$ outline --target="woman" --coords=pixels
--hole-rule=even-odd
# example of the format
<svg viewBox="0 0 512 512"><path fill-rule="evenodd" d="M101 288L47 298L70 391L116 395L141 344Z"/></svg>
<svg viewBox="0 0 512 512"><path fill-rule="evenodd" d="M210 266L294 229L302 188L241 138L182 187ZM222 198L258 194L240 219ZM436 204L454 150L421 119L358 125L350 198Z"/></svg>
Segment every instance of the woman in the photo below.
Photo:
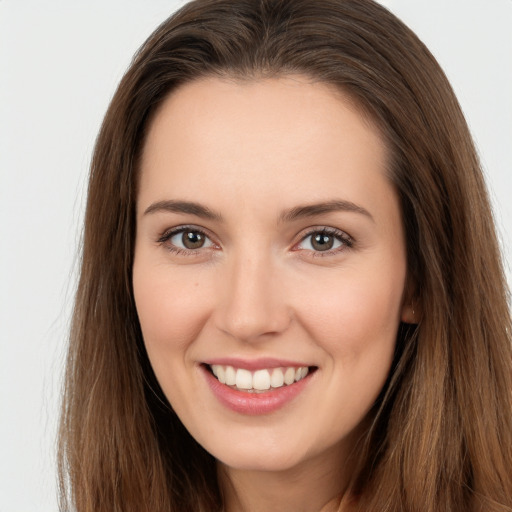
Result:
<svg viewBox="0 0 512 512"><path fill-rule="evenodd" d="M100 133L92 164L85 225L82 268L73 321L61 430L60 463L65 508L72 504L80 511L312 510L411 511L512 511L512 366L509 311L493 222L479 164L465 121L447 80L428 50L404 25L382 7L369 0L208 0L191 2L157 29L139 51L112 101Z"/></svg>

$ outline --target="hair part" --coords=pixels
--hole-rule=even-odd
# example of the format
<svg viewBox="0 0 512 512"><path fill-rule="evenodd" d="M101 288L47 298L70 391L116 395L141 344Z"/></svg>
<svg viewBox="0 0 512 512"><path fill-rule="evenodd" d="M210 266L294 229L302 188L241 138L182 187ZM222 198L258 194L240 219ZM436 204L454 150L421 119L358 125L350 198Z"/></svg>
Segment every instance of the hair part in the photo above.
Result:
<svg viewBox="0 0 512 512"><path fill-rule="evenodd" d="M60 433L59 466L64 511L72 504L78 512L207 511L222 509L213 458L193 440L173 412L157 382L147 358L134 303L131 277L135 236L135 208L139 162L147 128L164 98L179 86L205 77L220 76L238 80L254 80L298 74L339 88L379 128L392 156L388 173L399 194L405 228L411 296L422 316L418 326L401 325L392 373L373 411L372 426L357 448L360 454L352 487L362 511L512 511L512 361L507 293L489 201L476 152L466 122L446 77L429 51L403 23L372 0L195 0L164 22L142 46L121 82L104 119L92 161L86 211L80 279L73 316Z"/></svg>

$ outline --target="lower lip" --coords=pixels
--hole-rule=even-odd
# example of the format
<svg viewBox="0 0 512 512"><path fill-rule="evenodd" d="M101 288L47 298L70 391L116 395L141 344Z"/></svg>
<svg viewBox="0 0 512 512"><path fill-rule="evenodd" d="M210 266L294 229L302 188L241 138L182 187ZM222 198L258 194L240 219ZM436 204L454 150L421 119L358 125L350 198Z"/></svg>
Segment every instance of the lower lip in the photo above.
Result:
<svg viewBox="0 0 512 512"><path fill-rule="evenodd" d="M269 391L254 393L240 391L223 384L205 367L201 366L207 382L211 390L221 404L235 412L247 415L262 415L271 413L283 407L297 397L305 388L311 380L311 373L304 378L290 385L286 385L276 389Z"/></svg>

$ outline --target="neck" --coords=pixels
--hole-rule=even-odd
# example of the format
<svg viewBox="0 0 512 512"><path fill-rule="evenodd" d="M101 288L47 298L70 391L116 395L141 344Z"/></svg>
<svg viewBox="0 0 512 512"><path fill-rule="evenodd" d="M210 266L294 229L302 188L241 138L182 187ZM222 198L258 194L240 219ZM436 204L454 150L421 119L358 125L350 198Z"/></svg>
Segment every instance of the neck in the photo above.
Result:
<svg viewBox="0 0 512 512"><path fill-rule="evenodd" d="M324 455L303 462L297 466L289 469L277 471L264 471L237 469L231 468L219 463L218 468L219 484L223 494L226 512L267 512L271 510L278 510L282 512L333 512L338 510L340 498L345 494L351 473L350 464L340 465L340 454L332 453L328 456Z"/></svg>

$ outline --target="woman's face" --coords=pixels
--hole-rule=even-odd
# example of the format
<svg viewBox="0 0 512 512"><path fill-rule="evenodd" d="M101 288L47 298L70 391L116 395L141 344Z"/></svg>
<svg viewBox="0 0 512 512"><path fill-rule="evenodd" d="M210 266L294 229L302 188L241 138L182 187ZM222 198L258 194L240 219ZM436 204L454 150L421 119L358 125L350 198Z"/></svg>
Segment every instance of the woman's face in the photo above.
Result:
<svg viewBox="0 0 512 512"><path fill-rule="evenodd" d="M168 96L151 124L143 152L137 210L137 228L133 281L136 305L149 358L164 393L192 436L227 467L267 471L283 470L320 460L342 459L353 445L353 437L381 390L390 369L399 321L410 321L411 309L404 302L406 255L398 197L385 174L387 152L379 133L335 88L297 77L239 82L214 78L189 83Z"/></svg>

